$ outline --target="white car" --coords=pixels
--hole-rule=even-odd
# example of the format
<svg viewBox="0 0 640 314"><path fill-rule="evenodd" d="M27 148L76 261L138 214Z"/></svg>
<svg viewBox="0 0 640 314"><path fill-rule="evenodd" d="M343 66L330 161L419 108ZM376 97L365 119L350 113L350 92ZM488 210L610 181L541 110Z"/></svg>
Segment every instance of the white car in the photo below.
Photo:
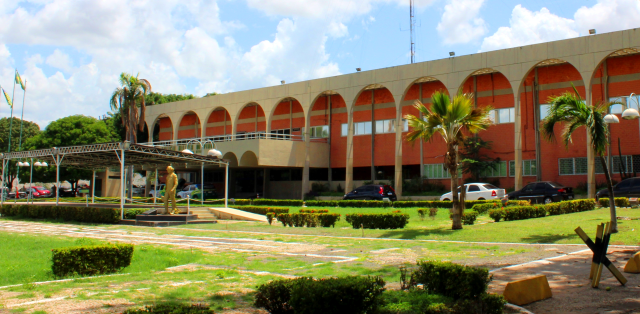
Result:
<svg viewBox="0 0 640 314"><path fill-rule="evenodd" d="M194 191L198 189L196 184L190 184L192 185L185 186L181 191L177 193L177 196L183 199L187 198L187 196L191 196Z"/></svg>
<svg viewBox="0 0 640 314"><path fill-rule="evenodd" d="M164 189L165 185L166 184L159 184L156 190L154 190L152 189L149 193L149 197L154 197L157 193L158 197L161 197L161 191Z"/></svg>
<svg viewBox="0 0 640 314"><path fill-rule="evenodd" d="M506 192L504 189L501 189L491 184L485 183L471 183L463 185L467 188L465 200L488 200L495 199L500 200L505 196ZM452 193L448 192L440 197L440 201L452 201ZM460 193L460 186L458 189L458 193Z"/></svg>

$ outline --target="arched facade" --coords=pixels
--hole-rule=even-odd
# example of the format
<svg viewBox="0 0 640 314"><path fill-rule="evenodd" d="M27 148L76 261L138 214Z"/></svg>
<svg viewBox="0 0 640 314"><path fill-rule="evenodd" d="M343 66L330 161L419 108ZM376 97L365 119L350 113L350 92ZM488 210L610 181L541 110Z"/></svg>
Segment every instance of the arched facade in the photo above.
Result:
<svg viewBox="0 0 640 314"><path fill-rule="evenodd" d="M258 158L254 152L252 151L246 151L241 157L239 161L239 166L242 167L257 167L258 165Z"/></svg>
<svg viewBox="0 0 640 314"><path fill-rule="evenodd" d="M397 190L401 190L402 181L425 171L424 165L441 164L445 146L436 138L428 143L413 145L404 142L405 128L401 118L407 114L418 114L412 104L419 100L428 106L432 92L440 89L454 95L458 90L475 95L476 106L493 106L496 125L477 135L493 144L491 155L507 163L507 176L499 171L498 183L507 189L538 179L559 181L574 187L587 180L592 193L595 179L602 177L591 170L593 159L584 132L577 132L568 151L561 144L542 141L538 126L547 97L572 90L571 84L590 103L639 92L635 87L640 79L640 30L616 32L419 63L232 93L181 102L179 108L171 104L151 105L147 111L148 125L159 125L158 140L182 139L181 130L186 113L192 111L207 121L201 136L239 135L299 128L306 142L297 144L264 142L272 139L259 136L240 136L228 140L260 139L254 143L235 143L229 146L236 156L244 156L248 150L263 163L258 166L304 168L302 188L307 189L311 168L345 169L344 178L333 178L344 187L354 187L373 178L379 181L394 181ZM617 155L617 137L621 142L620 147L623 158L633 165L640 154L638 121L632 120L611 126L613 155ZM572 162L572 174L564 174L570 158L583 158ZM587 170L592 176L585 175L582 164L585 157L590 165ZM323 125L328 130L326 139L315 135L323 133ZM632 102L636 99L627 97L624 101ZM442 183L448 184L447 178L440 178ZM268 180L268 169L263 176ZM531 161L536 161L534 170Z"/></svg>
<svg viewBox="0 0 640 314"><path fill-rule="evenodd" d="M176 138L180 140L183 139L199 138L201 135L201 128L202 128L199 116L194 112L187 112L180 120Z"/></svg>

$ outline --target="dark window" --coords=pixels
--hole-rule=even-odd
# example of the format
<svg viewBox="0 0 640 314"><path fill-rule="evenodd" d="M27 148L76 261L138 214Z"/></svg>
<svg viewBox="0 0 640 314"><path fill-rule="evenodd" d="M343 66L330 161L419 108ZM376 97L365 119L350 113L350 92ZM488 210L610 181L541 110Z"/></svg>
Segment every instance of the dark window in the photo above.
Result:
<svg viewBox="0 0 640 314"><path fill-rule="evenodd" d="M291 169L291 181L302 181L302 174L303 170L300 168L296 168L298 169Z"/></svg>
<svg viewBox="0 0 640 314"><path fill-rule="evenodd" d="M373 192L375 190L374 186L365 186L362 188L364 188L363 190L367 192Z"/></svg>
<svg viewBox="0 0 640 314"><path fill-rule="evenodd" d="M527 191L533 191L535 186L535 184L529 184L522 190Z"/></svg>
<svg viewBox="0 0 640 314"><path fill-rule="evenodd" d="M631 181L633 180L625 180L616 185L616 189L626 189L630 187L631 185Z"/></svg>
<svg viewBox="0 0 640 314"><path fill-rule="evenodd" d="M550 182L547 184L550 184L552 188L563 188L564 186L564 185L554 182Z"/></svg>
<svg viewBox="0 0 640 314"><path fill-rule="evenodd" d="M328 179L328 169L326 168L310 168L309 171L309 180L312 181L327 181Z"/></svg>
<svg viewBox="0 0 640 314"><path fill-rule="evenodd" d="M549 186L547 183L537 183L535 189L537 191L542 191L546 190Z"/></svg>
<svg viewBox="0 0 640 314"><path fill-rule="evenodd" d="M476 185L470 185L468 189L468 192L475 192L480 191L480 188Z"/></svg>
<svg viewBox="0 0 640 314"><path fill-rule="evenodd" d="M499 188L493 185L489 184L482 185L485 186L483 187L489 190L499 189Z"/></svg>

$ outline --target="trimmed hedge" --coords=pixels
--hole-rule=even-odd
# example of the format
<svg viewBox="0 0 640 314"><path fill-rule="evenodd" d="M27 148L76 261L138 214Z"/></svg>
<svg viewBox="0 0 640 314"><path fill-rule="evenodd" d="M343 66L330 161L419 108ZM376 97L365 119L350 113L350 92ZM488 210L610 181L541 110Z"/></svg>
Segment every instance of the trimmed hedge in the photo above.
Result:
<svg viewBox="0 0 640 314"><path fill-rule="evenodd" d="M235 201L231 201L232 199L229 199L228 202L229 205L238 206L247 205L251 205L251 199L233 199ZM224 199L220 199L220 200L209 201L205 201L206 204L213 204L217 205L224 204Z"/></svg>
<svg viewBox="0 0 640 314"><path fill-rule="evenodd" d="M114 244L90 246L85 246L55 249L52 250L52 270L54 275L58 277L63 277L76 274L81 275L88 275L107 274L116 272L130 265L134 250L134 246L130 244L118 243L120 244Z"/></svg>
<svg viewBox="0 0 640 314"><path fill-rule="evenodd" d="M168 303L166 304L158 304L150 306L146 306L141 309L129 309L123 312L123 314L153 313L156 314L216 314L208 305L200 304L178 304Z"/></svg>
<svg viewBox="0 0 640 314"><path fill-rule="evenodd" d="M405 227L409 220L409 215L400 213L386 213L382 214L346 214L346 221L355 229L365 228L366 229L400 229Z"/></svg>
<svg viewBox="0 0 640 314"><path fill-rule="evenodd" d="M367 208L383 208L392 207L394 203L387 201L376 201L356 200L342 200L337 202L338 206L341 207Z"/></svg>
<svg viewBox="0 0 640 314"><path fill-rule="evenodd" d="M340 220L340 214L320 213L285 213L281 214L276 214L275 217L278 221L282 223L285 228L287 226L292 227L316 227L319 225L322 227L335 227L335 223Z"/></svg>
<svg viewBox="0 0 640 314"><path fill-rule="evenodd" d="M98 223L115 224L120 222L120 209L108 208L79 207L47 205L28 205L30 204L16 205L4 204L0 209L0 213L4 216L14 216L35 219L49 219L90 223Z"/></svg>
<svg viewBox="0 0 640 314"><path fill-rule="evenodd" d="M384 291L385 281L379 277L363 276L347 276L335 278L317 279L309 277L277 280L258 286L255 297L254 306L262 308L273 314L292 314L297 313L314 314L337 313L374 313L380 304L380 297Z"/></svg>
<svg viewBox="0 0 640 314"><path fill-rule="evenodd" d="M253 199L252 203L250 204L255 205L259 205L263 206L265 205L286 206L302 206L304 201L300 200L290 200L268 199Z"/></svg>
<svg viewBox="0 0 640 314"><path fill-rule="evenodd" d="M463 224L466 225L473 225L479 214L478 212L474 211L465 211L462 215L461 219ZM454 214L450 213L450 219L453 219L453 215Z"/></svg>
<svg viewBox="0 0 640 314"><path fill-rule="evenodd" d="M427 207L448 208L453 208L453 202L449 201L397 201L393 203L393 207L401 208L414 207ZM494 202L494 200L475 200L471 201L467 200L465 203L465 208L471 208L477 204L485 204L489 202Z"/></svg>
<svg viewBox="0 0 640 314"><path fill-rule="evenodd" d="M328 209L300 209L299 212L302 213L327 213L329 212Z"/></svg>
<svg viewBox="0 0 640 314"><path fill-rule="evenodd" d="M307 200L309 201L305 201L305 205L309 207L337 207L339 201L335 200Z"/></svg>
<svg viewBox="0 0 640 314"><path fill-rule="evenodd" d="M143 209L139 208L141 209L125 209L124 218L127 219L136 219L136 216L143 213L150 209Z"/></svg>
<svg viewBox="0 0 640 314"><path fill-rule="evenodd" d="M570 213L580 212L587 211L595 209L596 204L595 200L591 199L582 199L580 200L566 201L555 203L547 204L545 207L549 215L558 215ZM607 204L608 207L608 201Z"/></svg>
<svg viewBox="0 0 640 314"><path fill-rule="evenodd" d="M492 209L504 207L501 201L493 201L495 202L491 202L484 204L477 204L472 207L472 209L480 214L484 214L488 212L488 211ZM507 201L505 205L508 206L526 206L531 205L529 201L519 200L510 200L512 201Z"/></svg>
<svg viewBox="0 0 640 314"><path fill-rule="evenodd" d="M629 199L625 197L614 197L614 203L616 207L630 207ZM604 197L598 200L600 206L605 207L609 207L609 199L608 197L604 198Z"/></svg>
<svg viewBox="0 0 640 314"><path fill-rule="evenodd" d="M487 269L467 266L456 264L450 262L430 261L421 261L417 264L418 268L412 275L412 281L416 284L422 284L424 290L430 293L452 298L456 300L463 299L473 299L482 296L487 290L491 277Z"/></svg>
<svg viewBox="0 0 640 314"><path fill-rule="evenodd" d="M283 207L267 207L245 206L237 206L236 208L239 210L245 211L257 214L264 215L265 215L270 212L277 213L275 214L287 213L289 212L289 208Z"/></svg>

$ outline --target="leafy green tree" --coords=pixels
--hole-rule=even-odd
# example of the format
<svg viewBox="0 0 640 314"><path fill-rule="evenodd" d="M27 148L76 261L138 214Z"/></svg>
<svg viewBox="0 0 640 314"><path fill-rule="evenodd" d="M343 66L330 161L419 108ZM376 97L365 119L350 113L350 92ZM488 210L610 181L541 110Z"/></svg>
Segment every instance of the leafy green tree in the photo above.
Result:
<svg viewBox="0 0 640 314"><path fill-rule="evenodd" d="M429 109L418 101L415 107L422 115L423 119L410 114L405 116L408 121L410 130L406 137L407 142L414 142L420 139L431 141L438 133L446 143L447 149L445 160L445 166L451 176L451 187L453 203L453 217L452 229L462 229L461 215L463 209L460 205L457 189L458 185L458 167L459 159L458 148L465 140L465 133L474 134L482 130L486 130L492 123L488 115L492 107L474 108L472 95L460 93L452 99L445 92L437 91L431 97L432 103Z"/></svg>
<svg viewBox="0 0 640 314"><path fill-rule="evenodd" d="M485 178L486 169L492 169L497 170L501 158L491 158L484 152L491 151L492 146L491 141L485 141L479 137L469 137L463 142L464 149L460 152L461 160L460 164L463 173L469 174L471 182L482 182Z"/></svg>
<svg viewBox="0 0 640 314"><path fill-rule="evenodd" d="M148 105L161 104L186 100L198 98L191 94L165 94L150 92L146 97L147 106ZM209 94L206 95L209 96Z"/></svg>
<svg viewBox="0 0 640 314"><path fill-rule="evenodd" d="M114 142L119 140L118 136L112 132L104 121L95 118L82 115L75 115L62 118L52 122L39 134L27 140L24 146L25 150L41 149L55 147L60 147L101 143ZM67 181L71 183L75 192L78 180L83 179L91 179L92 171L68 167L61 167L60 172L60 181ZM55 181L56 175L55 163L48 161L50 166L45 172L43 169L41 175L51 181Z"/></svg>
<svg viewBox="0 0 640 314"><path fill-rule="evenodd" d="M551 142L555 141L555 126L561 123L564 127L560 136L564 144L567 149L572 140L572 133L584 126L591 138L591 144L595 153L599 158L606 178L609 195L611 227L611 232L617 232L617 215L614 200L613 185L609 170L604 156L607 151L608 139L609 132L604 118L608 111L610 106L614 104L621 104L618 102L603 102L593 106L587 105L581 98L575 87L573 87L573 93L567 92L559 96L549 98L549 102L550 106L548 115L542 122L543 132L545 139Z"/></svg>
<svg viewBox="0 0 640 314"><path fill-rule="evenodd" d="M9 148L8 146L9 142L9 134L10 124L12 129L11 134L11 152L22 150L24 150L25 142L29 139L37 135L41 132L39 126L34 122L23 120L22 141L22 146L20 149L20 124L21 120L19 118L13 117L13 123L11 124L11 118L4 118L0 119L0 152L7 152ZM13 187L13 182L18 174L17 161L10 161L4 175L7 175L7 187L12 190ZM24 169L20 171L20 181L24 182L26 172L26 178L28 181L28 175L29 171L24 171Z"/></svg>
<svg viewBox="0 0 640 314"><path fill-rule="evenodd" d="M150 93L152 88L149 82L145 79L139 79L138 76L133 76L127 73L121 73L119 81L121 86L117 88L112 95L110 100L111 110L120 114L122 124L125 129L125 139L133 143L137 143L137 134L136 129L143 130L145 124L146 96Z"/></svg>

